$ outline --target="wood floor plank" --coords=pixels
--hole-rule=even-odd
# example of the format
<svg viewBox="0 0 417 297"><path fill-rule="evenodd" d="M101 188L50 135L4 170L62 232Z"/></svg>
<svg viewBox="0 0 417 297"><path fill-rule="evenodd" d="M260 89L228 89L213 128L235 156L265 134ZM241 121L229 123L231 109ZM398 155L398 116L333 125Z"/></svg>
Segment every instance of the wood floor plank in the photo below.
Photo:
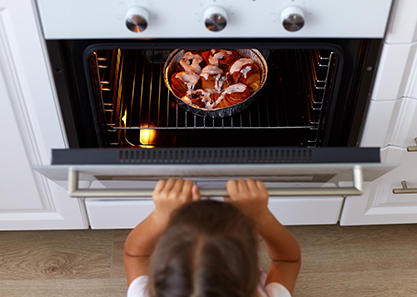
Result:
<svg viewBox="0 0 417 297"><path fill-rule="evenodd" d="M329 226L314 226L292 227L289 228L297 239L301 247L303 259L301 273L318 273L341 272L370 271L401 269L415 269L417 266L417 225L392 225L388 226L369 226L351 227Z"/></svg>
<svg viewBox="0 0 417 297"><path fill-rule="evenodd" d="M22 280L45 279L81 279L106 278L110 276L111 262L113 239L113 230L98 231L88 230L80 231L55 231L9 232L0 232L0 249L1 253L0 264L0 280Z"/></svg>
<svg viewBox="0 0 417 297"><path fill-rule="evenodd" d="M355 246L359 243L364 244L369 247L373 247L377 248L382 245L388 247L397 248L398 246L411 245L415 244L417 241L417 224L409 225L391 225L369 226L353 226L355 227L333 225L325 226L292 226L287 228L292 232L299 242L305 249L318 247L339 246L348 247L351 245Z"/></svg>
<svg viewBox="0 0 417 297"><path fill-rule="evenodd" d="M0 280L0 296L9 297L19 297L23 296L28 297L111 297L126 297L126 279L105 279L75 279L38 280Z"/></svg>
<svg viewBox="0 0 417 297"><path fill-rule="evenodd" d="M294 297L336 296L341 297L350 296L368 297L380 296L417 297L417 225L392 225L390 226L369 226L351 227L329 226L298 226L289 228L300 244L303 256L301 272L294 293ZM43 231L21 232L0 232L0 296L58 297L65 296L83 296L87 297L104 296L126 296L126 282L123 261L123 250L124 242L130 230L85 230L81 231ZM259 254L261 267L267 271L270 262L262 241Z"/></svg>
<svg viewBox="0 0 417 297"><path fill-rule="evenodd" d="M112 266L112 278L124 278L126 277L123 260L124 246L125 241L127 237L131 230L115 230L114 237L113 255Z"/></svg>
<svg viewBox="0 0 417 297"><path fill-rule="evenodd" d="M307 274L301 274L296 285L293 297L385 297L412 297L417 296L417 270L388 270L386 271L360 272L321 273Z"/></svg>

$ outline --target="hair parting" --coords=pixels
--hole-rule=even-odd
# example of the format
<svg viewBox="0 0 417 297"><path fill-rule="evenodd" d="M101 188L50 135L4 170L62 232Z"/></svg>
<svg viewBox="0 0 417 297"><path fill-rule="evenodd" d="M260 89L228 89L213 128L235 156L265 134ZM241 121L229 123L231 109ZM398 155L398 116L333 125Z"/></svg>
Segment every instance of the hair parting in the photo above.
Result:
<svg viewBox="0 0 417 297"><path fill-rule="evenodd" d="M172 215L169 226L162 235L151 258L149 273L148 293L152 297L251 297L255 296L256 288L259 279L257 253L257 238L252 221L242 214L239 210L229 203L206 200L205 201L191 202L185 204Z"/></svg>

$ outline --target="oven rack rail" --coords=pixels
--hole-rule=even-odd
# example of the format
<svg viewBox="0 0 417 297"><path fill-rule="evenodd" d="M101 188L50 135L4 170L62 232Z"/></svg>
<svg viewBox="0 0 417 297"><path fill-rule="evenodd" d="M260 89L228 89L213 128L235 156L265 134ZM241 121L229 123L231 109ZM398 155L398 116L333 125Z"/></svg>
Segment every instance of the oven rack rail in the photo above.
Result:
<svg viewBox="0 0 417 297"><path fill-rule="evenodd" d="M118 145L124 136L123 130L176 130L199 129L223 129L227 130L240 129L308 129L316 132L319 128L321 115L333 53L323 54L318 50L312 50L300 52L300 68L308 74L306 79L302 79L304 95L308 100L308 119L298 121L297 111L292 110L290 106L278 106L277 101L264 94L266 87L258 94L264 98L260 105L260 100L256 100L251 106L240 114L225 118L216 119L199 117L184 110L177 104L175 98L164 85L162 73L165 60L171 51L138 51L139 55L145 57L146 62L140 67L136 61L141 58L136 56L133 74L133 83L127 83L127 76L124 69L129 62L122 50L107 50L99 53L94 52L96 68L96 72L98 76L100 95L106 116L108 131L113 145ZM313 146L317 140L317 134L312 133L312 138L308 140L309 146ZM279 115L277 110L286 109L285 116ZM268 92L277 87L270 84ZM133 105L137 104L139 100L139 108L134 109ZM281 104L285 105L286 101L281 99ZM126 94L129 94L130 100L126 99ZM140 89L139 96L137 94Z"/></svg>

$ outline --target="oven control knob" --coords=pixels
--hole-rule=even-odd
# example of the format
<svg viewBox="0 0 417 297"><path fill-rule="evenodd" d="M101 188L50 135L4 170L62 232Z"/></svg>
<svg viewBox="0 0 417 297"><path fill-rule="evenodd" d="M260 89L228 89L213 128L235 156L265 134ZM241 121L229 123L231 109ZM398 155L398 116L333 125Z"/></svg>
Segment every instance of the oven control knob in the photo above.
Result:
<svg viewBox="0 0 417 297"><path fill-rule="evenodd" d="M134 32L139 33L143 32L147 27L148 26L149 14L146 10L140 7L133 7L128 10L126 14L126 25L128 29Z"/></svg>
<svg viewBox="0 0 417 297"><path fill-rule="evenodd" d="M205 11L204 16L205 25L207 29L213 32L217 32L222 30L226 27L227 23L227 14L225 10L223 8L214 6L215 7L210 7Z"/></svg>
<svg viewBox="0 0 417 297"><path fill-rule="evenodd" d="M295 6L291 6L286 8L282 11L281 16L283 26L287 31L294 32L298 31L303 28L305 21L305 19L303 11L301 8Z"/></svg>

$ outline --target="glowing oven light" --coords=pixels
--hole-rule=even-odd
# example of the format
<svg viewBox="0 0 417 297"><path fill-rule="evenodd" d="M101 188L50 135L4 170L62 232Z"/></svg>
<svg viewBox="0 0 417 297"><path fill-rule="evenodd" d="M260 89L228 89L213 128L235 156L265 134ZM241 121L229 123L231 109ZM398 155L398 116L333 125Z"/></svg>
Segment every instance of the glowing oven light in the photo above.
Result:
<svg viewBox="0 0 417 297"><path fill-rule="evenodd" d="M146 148L151 148L155 147L151 144L154 144L156 136L156 130L154 129L141 129L140 132L140 143L142 144L141 147Z"/></svg>
<svg viewBox="0 0 417 297"><path fill-rule="evenodd" d="M123 123L124 124L122 125L126 127L126 120L127 114L127 110L125 110L123 117L121 119Z"/></svg>

